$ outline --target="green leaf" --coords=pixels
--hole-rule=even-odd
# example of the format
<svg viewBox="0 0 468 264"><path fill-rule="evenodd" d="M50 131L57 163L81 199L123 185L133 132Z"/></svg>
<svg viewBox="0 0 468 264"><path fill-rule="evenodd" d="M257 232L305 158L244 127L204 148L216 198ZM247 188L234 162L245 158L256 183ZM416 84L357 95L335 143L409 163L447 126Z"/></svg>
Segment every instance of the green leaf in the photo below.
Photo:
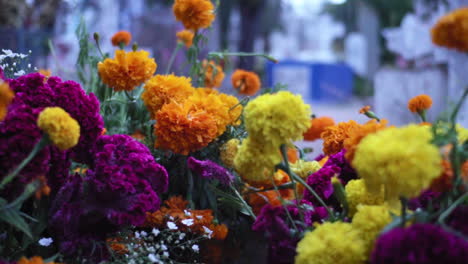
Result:
<svg viewBox="0 0 468 264"><path fill-rule="evenodd" d="M0 220L2 220L18 229L24 233L30 238L32 238L32 234L30 229L28 225L25 221L20 215L20 211L13 208L9 208L7 209L3 208L1 209L0 210Z"/></svg>

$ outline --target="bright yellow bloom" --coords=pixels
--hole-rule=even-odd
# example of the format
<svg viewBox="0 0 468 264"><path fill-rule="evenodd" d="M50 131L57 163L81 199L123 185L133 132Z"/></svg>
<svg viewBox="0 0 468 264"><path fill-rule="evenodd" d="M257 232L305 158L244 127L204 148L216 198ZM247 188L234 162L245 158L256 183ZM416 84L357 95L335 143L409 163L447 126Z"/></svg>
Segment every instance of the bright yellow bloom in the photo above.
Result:
<svg viewBox="0 0 468 264"><path fill-rule="evenodd" d="M364 180L367 188L370 192L379 193L383 185L384 186L386 199L396 201L401 195L408 198L417 196L421 191L429 186L432 180L438 177L442 171L441 160L441 156L437 147L431 144L432 134L428 126L410 125L402 128L388 128L367 136L361 141L356 150L354 159L352 164L357 171L359 176Z"/></svg>
<svg viewBox="0 0 468 264"><path fill-rule="evenodd" d="M237 126L241 124L240 116L241 116L243 110L243 106L242 106L237 98L231 95L223 94L225 93L220 93L220 95L219 95L221 99L229 108L228 114L229 114L230 125Z"/></svg>
<svg viewBox="0 0 468 264"><path fill-rule="evenodd" d="M238 151L238 150L240 143L239 139L235 138L233 138L228 141L221 146L220 151L220 158L224 165L229 168L233 168L234 166L234 159Z"/></svg>
<svg viewBox="0 0 468 264"><path fill-rule="evenodd" d="M304 103L300 95L295 95L286 91L281 91L274 94L265 94L260 96L249 102L245 109L245 121L246 129L250 137L254 137L256 142L263 142L276 148L292 140L300 140L311 125L310 120L311 111L310 106Z"/></svg>
<svg viewBox="0 0 468 264"><path fill-rule="evenodd" d="M120 91L124 90L129 91L133 90L135 87L140 85L149 79L150 79L156 70L157 65L154 59L149 57L149 53L143 50L139 51L133 51L127 52L119 49L115 51L115 59L108 58L101 62L98 63L98 72L103 82L116 91Z"/></svg>
<svg viewBox="0 0 468 264"><path fill-rule="evenodd" d="M298 160L298 161L294 163L290 163L290 167L293 172L299 176L304 179L308 177L311 174L319 170L322 166L316 161L310 161Z"/></svg>
<svg viewBox="0 0 468 264"><path fill-rule="evenodd" d="M210 0L175 0L173 7L173 11L175 16L177 20L182 22L185 28L196 31L201 28L206 28L210 26L215 18L214 11L214 6Z"/></svg>
<svg viewBox="0 0 468 264"><path fill-rule="evenodd" d="M360 233L360 237L363 241L365 245L366 251L366 256L369 257L374 245L376 239L385 226L387 226L392 220L388 206L378 205L371 206L365 205L361 205L356 209L358 210L354 217L352 221L352 226Z"/></svg>
<svg viewBox="0 0 468 264"><path fill-rule="evenodd" d="M55 146L56 146L61 150L65 150L69 149L73 147L78 143L80 136L80 127L77 121L70 116L66 111L59 107L47 107L39 114L37 122L39 128L48 134L49 138Z"/></svg>
<svg viewBox="0 0 468 264"><path fill-rule="evenodd" d="M179 42L183 43L186 47L186 48L190 48L192 46L193 42L194 34L192 31L188 30L182 30L178 32L177 31L176 35Z"/></svg>
<svg viewBox="0 0 468 264"><path fill-rule="evenodd" d="M213 61L209 61L204 60L202 65L204 70L204 76L205 74L204 82L205 86L209 88L216 88L221 86L224 79L225 75L221 66L217 64Z"/></svg>
<svg viewBox="0 0 468 264"><path fill-rule="evenodd" d="M195 90L191 84L191 79L186 77L181 77L173 75L156 75L146 82L144 87L144 91L141 96L142 99L150 114L153 119L155 118L156 114L163 106L163 105L173 101L179 103L183 102L185 100L195 92Z"/></svg>
<svg viewBox="0 0 468 264"><path fill-rule="evenodd" d="M360 234L350 223L336 222L333 223L327 222L320 225L314 230L305 234L304 238L299 242L296 249L297 253L295 260L295 264L357 264L365 263L367 259L365 244L360 238Z"/></svg>
<svg viewBox="0 0 468 264"><path fill-rule="evenodd" d="M260 187L271 186L272 176L274 172L274 166L281 161L281 156L278 148L253 141L252 138L246 138L241 145L234 160L234 167L243 180L252 185Z"/></svg>
<svg viewBox="0 0 468 264"><path fill-rule="evenodd" d="M468 141L468 129L465 128L459 124L456 125L456 130L458 134L458 140L461 145L467 141Z"/></svg>
<svg viewBox="0 0 468 264"><path fill-rule="evenodd" d="M4 120L7 114L7 110L14 97L14 93L10 88L8 84L0 79L0 121Z"/></svg>
<svg viewBox="0 0 468 264"><path fill-rule="evenodd" d="M359 205L382 205L384 202L384 190L382 187L380 193L375 194L367 191L364 181L362 179L353 180L349 181L345 187L346 197L349 209L348 216L353 217L356 212Z"/></svg>

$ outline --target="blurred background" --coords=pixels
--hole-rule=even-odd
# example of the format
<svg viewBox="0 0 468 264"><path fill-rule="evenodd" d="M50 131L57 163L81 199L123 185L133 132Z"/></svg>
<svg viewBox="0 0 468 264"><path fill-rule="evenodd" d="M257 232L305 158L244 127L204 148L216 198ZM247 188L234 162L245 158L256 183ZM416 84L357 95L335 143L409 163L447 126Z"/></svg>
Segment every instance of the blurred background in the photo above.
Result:
<svg viewBox="0 0 468 264"><path fill-rule="evenodd" d="M468 59L462 54L436 47L431 42L430 29L439 18L448 11L468 5L468 0L220 0L216 20L212 28L205 32L208 38L204 51L238 51L267 53L278 59L279 63L271 63L262 58L234 58L225 64L226 77L222 89L226 92L233 92L230 82L230 73L237 68L256 71L262 78L264 89L280 84L287 85L289 90L301 94L311 104L315 114L331 116L338 121L353 119L362 122L368 119L357 112L363 105L371 105L378 115L389 119L391 123L398 125L417 120L406 108L407 99L422 93L430 94L436 102L428 118L435 119L434 115L453 103L468 80L462 69L468 69ZM162 70L167 63L176 45L175 32L182 29L182 25L174 19L171 8L173 0L0 0L0 48L26 53L32 49L31 59L35 67L51 70L53 75L58 75L65 79L77 79L74 70L79 48L75 30L82 19L85 23L89 33L98 32L102 40L102 49L112 54L114 50L109 39L117 30L129 30L140 47L151 52ZM185 56L182 52L176 58L175 74L186 73ZM468 126L468 109L466 104L459 121Z"/></svg>

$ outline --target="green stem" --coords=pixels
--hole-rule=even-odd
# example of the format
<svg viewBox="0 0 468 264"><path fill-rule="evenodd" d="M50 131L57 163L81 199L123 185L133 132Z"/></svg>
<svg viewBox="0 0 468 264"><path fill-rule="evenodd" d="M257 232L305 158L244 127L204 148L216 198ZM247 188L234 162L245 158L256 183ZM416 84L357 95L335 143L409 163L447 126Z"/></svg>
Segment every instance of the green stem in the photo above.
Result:
<svg viewBox="0 0 468 264"><path fill-rule="evenodd" d="M103 52L102 51L98 40L95 40L96 45L99 52L103 59L105 59L106 58Z"/></svg>
<svg viewBox="0 0 468 264"><path fill-rule="evenodd" d="M445 220L453 211L457 206L466 200L467 200L468 196L468 193L466 193L460 197L454 202L453 202L451 206L440 215L438 219L438 222L443 225L445 224Z"/></svg>
<svg viewBox="0 0 468 264"><path fill-rule="evenodd" d="M124 42L120 42L119 44L119 48L122 50L124 50L125 46L125 43Z"/></svg>
<svg viewBox="0 0 468 264"><path fill-rule="evenodd" d="M235 194L241 202L247 211L250 217L255 221L256 219L256 217L251 208L246 202L237 190L231 185L230 187L231 189Z"/></svg>
<svg viewBox="0 0 468 264"><path fill-rule="evenodd" d="M282 144L280 148L281 150L282 155L286 170L287 175L291 175L291 172L287 155L287 148L286 144ZM296 182L294 178L292 177L290 177L291 181L293 185L294 194L295 196L296 204L299 205L299 197L296 186Z"/></svg>
<svg viewBox="0 0 468 264"><path fill-rule="evenodd" d="M404 228L406 223L407 213L407 204L408 200L404 197L402 197L400 198L401 204L401 227Z"/></svg>
<svg viewBox="0 0 468 264"><path fill-rule="evenodd" d="M30 153L19 165L15 170L10 173L4 178L0 184L0 190L4 188L4 186L14 179L21 170L35 157L38 152L48 145L49 141L47 136L45 134L36 144Z"/></svg>
<svg viewBox="0 0 468 264"><path fill-rule="evenodd" d="M468 88L465 88L465 90L462 96L456 106L451 116L451 118L452 124L456 123L456 118L460 109L463 104L463 103L468 95Z"/></svg>
<svg viewBox="0 0 468 264"><path fill-rule="evenodd" d="M427 110L421 110L423 111L419 111L418 113L421 118L422 122L427 122L426 111Z"/></svg>
<svg viewBox="0 0 468 264"><path fill-rule="evenodd" d="M284 209L287 216L296 232L299 232L299 229L298 229L296 224L289 211L285 205L284 207L284 200L281 195L281 194L278 189L276 184L275 183L274 176L271 176L272 186L273 184L274 189L280 200L283 208Z"/></svg>
<svg viewBox="0 0 468 264"><path fill-rule="evenodd" d="M170 71L177 55L178 53L178 52L183 45L184 44L178 43L171 56L166 70L166 74L170 74Z"/></svg>
<svg viewBox="0 0 468 264"><path fill-rule="evenodd" d="M278 60L271 56L266 54L258 53L237 52L236 52L210 52L208 55L208 57L215 57L222 58L226 56L234 56L245 57L249 56L262 57L275 63L278 63Z"/></svg>
<svg viewBox="0 0 468 264"><path fill-rule="evenodd" d="M244 194L259 193L274 190L276 189L281 190L285 189L289 189L293 188L293 184L291 181L290 183L286 183L279 186L266 188L262 189L252 188L254 187L249 187L249 191L243 193L246 193Z"/></svg>
<svg viewBox="0 0 468 264"><path fill-rule="evenodd" d="M125 90L124 92L126 96L129 100L133 102L134 100L135 102L135 98L129 94L129 92Z"/></svg>
<svg viewBox="0 0 468 264"><path fill-rule="evenodd" d="M194 185L193 176L191 171L187 166L187 177L188 183L187 196L187 200L189 203L189 208L193 209L195 208L193 200L193 191ZM187 160L186 159L185 164L187 164Z"/></svg>

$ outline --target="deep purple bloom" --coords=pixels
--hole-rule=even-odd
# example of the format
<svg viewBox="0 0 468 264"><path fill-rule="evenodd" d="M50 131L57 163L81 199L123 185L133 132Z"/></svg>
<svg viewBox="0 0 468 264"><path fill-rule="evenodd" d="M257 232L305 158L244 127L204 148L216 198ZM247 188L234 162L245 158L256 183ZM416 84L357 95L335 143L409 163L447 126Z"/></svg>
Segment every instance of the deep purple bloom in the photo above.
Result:
<svg viewBox="0 0 468 264"><path fill-rule="evenodd" d="M284 206L274 206L267 204L262 209L252 227L254 231L263 232L268 240L268 263L293 263L296 252L296 246L300 239L300 238L293 234L293 226L291 222L290 224ZM302 208L305 226L311 226L315 222L319 222L328 216L326 209L321 207L310 208L308 209ZM295 205L288 205L286 208L294 221L301 221L300 209ZM303 231L306 227L301 225L296 225L299 231ZM310 203L306 201L302 201L301 204L303 208L304 203L310 205Z"/></svg>
<svg viewBox="0 0 468 264"><path fill-rule="evenodd" d="M336 175L340 172L340 168L336 166L331 166L325 167L325 166L316 172L307 177L307 183L317 194L323 201L327 201L333 193L332 177ZM304 192L304 199L310 201L313 205L318 206L322 206L319 202L311 192L306 188Z"/></svg>
<svg viewBox="0 0 468 264"><path fill-rule="evenodd" d="M345 157L346 150L344 149L339 152L335 154L329 156L329 158L325 164L324 163L324 167L332 166L336 166L340 168L340 172L338 176L338 178L342 181L343 185L346 185L350 180L357 179L357 174L355 170L351 166Z"/></svg>
<svg viewBox="0 0 468 264"><path fill-rule="evenodd" d="M447 224L452 228L460 232L464 235L468 237L468 205L460 205L451 213L447 221Z"/></svg>
<svg viewBox="0 0 468 264"><path fill-rule="evenodd" d="M38 73L33 73L24 75L16 79L10 79L9 82L10 88L15 92L15 96L11 104L17 105L22 104L29 106L31 108L42 108L46 107L55 106L55 92L51 88L44 80L44 76Z"/></svg>
<svg viewBox="0 0 468 264"><path fill-rule="evenodd" d="M190 156L187 161L189 169L195 172L202 177L206 179L217 180L223 185L228 186L234 181L234 177L228 170L214 162L209 160L202 161L196 159Z"/></svg>
<svg viewBox="0 0 468 264"><path fill-rule="evenodd" d="M424 209L428 209L430 205L432 208L437 210L440 206L437 201L437 199L440 195L440 193L432 191L429 189L422 191L420 195L417 197L413 198L408 201L408 208L411 210L415 210L419 208Z"/></svg>
<svg viewBox="0 0 468 264"><path fill-rule="evenodd" d="M371 257L371 264L438 264L442 263L459 264L463 264L468 263L468 241L453 234L449 233L440 227L435 225L427 224L415 224L407 228L395 228L380 236L377 241Z"/></svg>
<svg viewBox="0 0 468 264"><path fill-rule="evenodd" d="M159 209L160 202L159 195L167 190L168 176L165 168L156 163L149 150L141 143L126 135L115 135L111 136L101 136L96 143L92 151L94 163L87 171L83 180L76 174L71 182L64 185L55 199L51 211L51 225L54 229L64 255L71 255L77 254L79 248L87 257L98 258L106 255L106 248L98 250L99 255L91 254L91 249L87 247L89 241L103 242L108 235L126 226L140 226L145 222L146 212L151 212Z"/></svg>

